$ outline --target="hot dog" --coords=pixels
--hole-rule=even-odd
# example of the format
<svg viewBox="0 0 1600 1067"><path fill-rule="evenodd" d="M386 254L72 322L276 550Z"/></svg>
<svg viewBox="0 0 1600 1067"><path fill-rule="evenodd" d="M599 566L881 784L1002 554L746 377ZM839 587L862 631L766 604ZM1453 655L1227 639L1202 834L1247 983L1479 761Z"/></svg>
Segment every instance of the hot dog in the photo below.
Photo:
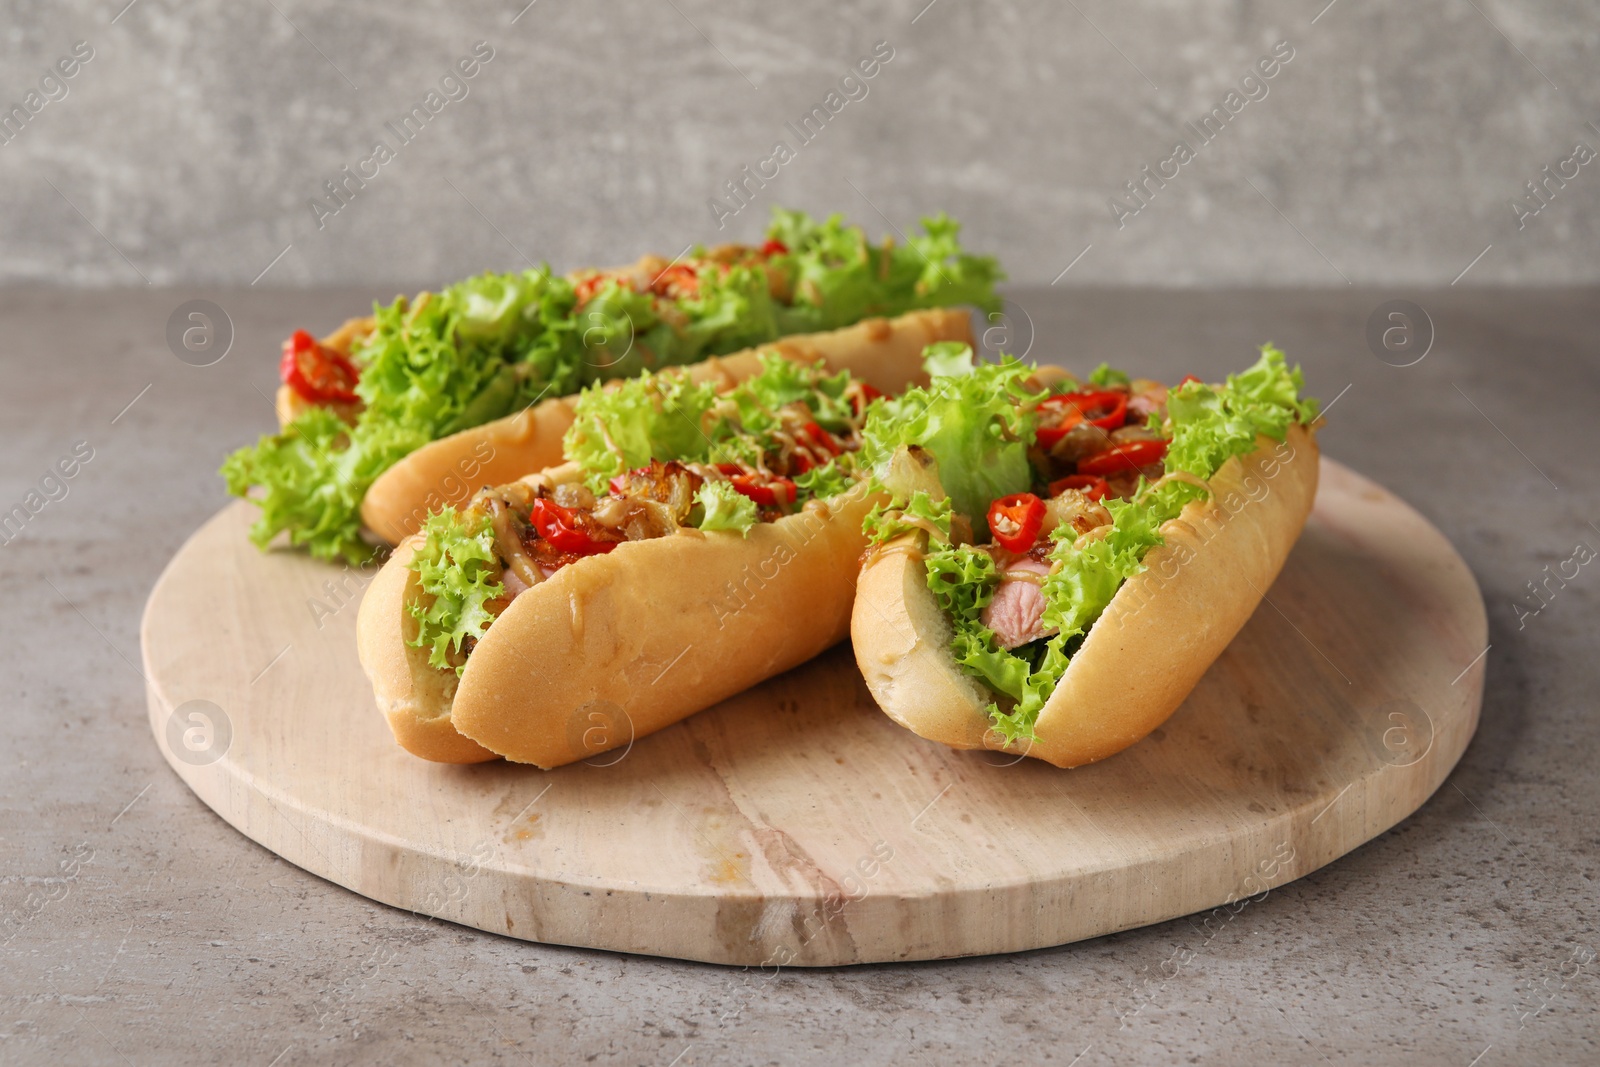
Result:
<svg viewBox="0 0 1600 1067"><path fill-rule="evenodd" d="M564 438L569 463L478 494L465 509L443 508L403 543L367 589L357 621L360 658L398 743L415 754L442 762L475 762L499 757L549 768L594 756L653 732L817 654L847 634L866 513L885 497L873 491L855 458L862 423L880 393L864 379L906 382L920 375L920 357L901 346L884 344L872 349L861 376L764 352L740 374L712 384L678 369L586 390L574 404L575 421Z"/></svg>
<svg viewBox="0 0 1600 1067"><path fill-rule="evenodd" d="M956 224L941 216L925 219L923 233L904 243L871 244L859 229L779 210L763 245L692 249L673 261L649 256L628 268L555 274L547 267L471 278L436 292L397 301L319 341L300 330L283 347L278 432L234 453L221 468L230 492L256 500L263 510L251 536L263 548L282 533L320 558L366 559L374 545L363 534L364 516L373 539L400 537L428 510L429 496L458 484L482 484L483 466L495 477L512 477L557 461L564 413L537 405L594 383L735 352L775 341L841 329L869 319L958 306L999 307L993 284L1002 276L994 260L961 251ZM430 444L520 413L529 418L462 437L420 456L410 470L393 476L367 508L365 498L384 473ZM860 337L836 336L824 357L848 361Z"/></svg>
<svg viewBox="0 0 1600 1067"><path fill-rule="evenodd" d="M969 351L950 345L931 352L934 383L877 407L863 430L862 460L889 487L891 503L870 513L864 525L874 542L860 576L851 630L856 660L876 701L893 719L924 737L958 748L1008 751L1068 768L1105 758L1140 740L1169 717L1248 618L1280 570L1310 511L1317 483L1316 401L1301 398L1302 375L1270 344L1253 367L1214 386L1189 377L1172 389L1102 368L1087 380L1043 384L1033 368L1015 361L974 366Z"/></svg>

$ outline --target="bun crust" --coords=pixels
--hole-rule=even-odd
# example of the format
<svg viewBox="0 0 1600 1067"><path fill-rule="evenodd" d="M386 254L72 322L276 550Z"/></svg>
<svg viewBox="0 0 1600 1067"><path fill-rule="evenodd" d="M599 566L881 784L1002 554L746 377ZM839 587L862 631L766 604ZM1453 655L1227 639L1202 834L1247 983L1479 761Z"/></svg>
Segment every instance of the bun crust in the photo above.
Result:
<svg viewBox="0 0 1600 1067"><path fill-rule="evenodd" d="M483 485L499 485L563 461L562 437L575 419L568 398L551 398L510 416L436 440L411 453L379 477L367 491L361 509L364 524L385 541L394 544L418 530L428 513L448 504L462 505ZM894 319L870 319L843 329L782 339L724 357L709 359L686 367L692 378L730 384L759 370L758 352L775 351L796 362L824 362L835 370L846 369L884 392L899 392L910 382L922 379L921 352L926 345L947 339L971 343L970 314L965 310L933 309L908 313Z"/></svg>
<svg viewBox="0 0 1600 1067"><path fill-rule="evenodd" d="M1282 445L1262 436L1254 453L1231 459L1210 479L1211 497L1190 503L1160 530L1166 542L1144 556L1145 569L1125 582L1089 632L1038 718L1034 743L1005 746L988 725L989 689L960 669L950 651L952 627L926 585L925 571L910 534L876 554L862 569L851 629L857 663L875 699L890 717L925 738L961 749L986 748L1039 758L1064 768L1101 760L1139 741L1171 716L1249 618L1282 567L1312 508L1318 477L1318 449L1312 433L1295 424Z"/></svg>

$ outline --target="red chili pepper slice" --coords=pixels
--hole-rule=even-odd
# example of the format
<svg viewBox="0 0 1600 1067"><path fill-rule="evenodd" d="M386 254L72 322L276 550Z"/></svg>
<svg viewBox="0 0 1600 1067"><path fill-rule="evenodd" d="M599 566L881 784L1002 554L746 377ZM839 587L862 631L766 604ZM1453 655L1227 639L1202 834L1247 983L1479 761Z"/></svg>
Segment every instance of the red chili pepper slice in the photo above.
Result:
<svg viewBox="0 0 1600 1067"><path fill-rule="evenodd" d="M577 521L572 511L547 499L539 498L534 501L530 515L530 521L540 536L559 551L579 555L599 554L611 551L619 542L593 539Z"/></svg>
<svg viewBox="0 0 1600 1067"><path fill-rule="evenodd" d="M994 541L1011 552L1026 552L1036 542L1046 514L1044 502L1033 493L1019 493L997 499L990 506L987 519Z"/></svg>
<svg viewBox="0 0 1600 1067"><path fill-rule="evenodd" d="M1042 401L1037 408L1040 418L1050 424L1039 427L1036 436L1039 446L1048 450L1063 438L1080 422L1087 421L1100 428L1109 430L1121 427L1126 422L1127 394L1116 391L1089 391L1052 396Z"/></svg>
<svg viewBox="0 0 1600 1067"><path fill-rule="evenodd" d="M1109 494L1109 485L1104 477L1088 474L1075 474L1049 483L1049 491L1052 496L1058 495L1062 492L1069 489L1082 491L1090 500L1101 501Z"/></svg>
<svg viewBox="0 0 1600 1067"><path fill-rule="evenodd" d="M761 248L760 253L764 256L770 256L776 254L788 254L789 250L787 246L782 242L775 239L768 239Z"/></svg>
<svg viewBox="0 0 1600 1067"><path fill-rule="evenodd" d="M719 463L714 466L722 474L727 475L734 489L759 505L767 506L791 503L797 499L797 487L791 479L776 475L759 473L734 463Z"/></svg>
<svg viewBox="0 0 1600 1067"><path fill-rule="evenodd" d="M825 452L831 456L839 456L844 450L843 446L834 435L813 421L805 424L801 436L806 443L816 449Z"/></svg>
<svg viewBox="0 0 1600 1067"><path fill-rule="evenodd" d="M855 416L859 418L864 412L866 408L872 401L885 395L882 391L867 383L862 383L859 393L852 394L851 398L852 408Z"/></svg>
<svg viewBox="0 0 1600 1067"><path fill-rule="evenodd" d="M842 443L831 433L814 421L808 423L795 435L798 442L810 451L795 450L789 457L789 466L791 474L803 474L819 465L813 455L821 456L821 462L827 462L829 458L840 456L844 450Z"/></svg>
<svg viewBox="0 0 1600 1067"><path fill-rule="evenodd" d="M788 505L797 499L797 487L791 479L778 476L763 476L753 474L736 476L731 480L735 490L749 498L760 506Z"/></svg>
<svg viewBox="0 0 1600 1067"><path fill-rule="evenodd" d="M1169 442L1164 440L1137 440L1125 442L1080 460L1077 466L1078 473L1103 476L1128 471L1134 471L1161 460L1166 453Z"/></svg>
<svg viewBox="0 0 1600 1067"><path fill-rule="evenodd" d="M354 403L359 399L353 388L359 379L359 371L348 358L316 341L307 331L299 330L284 342L280 364L280 379L303 399L317 404Z"/></svg>
<svg viewBox="0 0 1600 1067"><path fill-rule="evenodd" d="M762 474L732 463L718 463L716 469L729 477L730 482L735 490L759 505L768 506L790 503L797 499L797 489L792 479L770 474Z"/></svg>
<svg viewBox="0 0 1600 1067"><path fill-rule="evenodd" d="M670 298L692 296L698 292L700 281L697 269L689 264L674 264L669 266L659 274L651 286L651 291L658 296Z"/></svg>
<svg viewBox="0 0 1600 1067"><path fill-rule="evenodd" d="M1202 382L1202 379L1192 374L1185 376L1179 383L1180 387L1191 382Z"/></svg>

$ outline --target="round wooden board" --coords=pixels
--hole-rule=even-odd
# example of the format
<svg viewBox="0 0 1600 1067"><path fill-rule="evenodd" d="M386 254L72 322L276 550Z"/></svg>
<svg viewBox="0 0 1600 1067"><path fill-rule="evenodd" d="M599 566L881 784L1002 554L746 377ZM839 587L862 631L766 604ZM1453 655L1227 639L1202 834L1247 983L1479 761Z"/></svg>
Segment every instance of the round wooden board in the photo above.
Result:
<svg viewBox="0 0 1600 1067"><path fill-rule="evenodd" d="M905 732L874 707L845 647L620 751L552 772L500 763L461 767L427 764L395 746L357 661L353 629L363 573L284 552L261 554L245 540L253 508L237 502L207 522L178 553L150 595L142 630L152 729L168 760L201 799L242 832L295 864L373 899L521 939L735 964L829 965L1005 952L1062 944L1212 908L1303 875L1355 848L1413 812L1441 784L1474 733L1481 700L1486 617L1470 571L1436 528L1384 489L1325 459L1315 513L1267 600L1166 726L1118 757L1070 772L994 753L956 753Z"/></svg>

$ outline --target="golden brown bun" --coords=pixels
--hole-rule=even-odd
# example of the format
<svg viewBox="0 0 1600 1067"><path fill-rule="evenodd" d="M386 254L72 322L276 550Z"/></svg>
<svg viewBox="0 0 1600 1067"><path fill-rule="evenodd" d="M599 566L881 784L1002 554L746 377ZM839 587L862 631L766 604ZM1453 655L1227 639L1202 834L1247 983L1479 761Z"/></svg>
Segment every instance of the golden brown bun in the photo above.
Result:
<svg viewBox="0 0 1600 1067"><path fill-rule="evenodd" d="M551 398L510 416L434 441L415 451L380 476L368 490L360 508L365 525L385 541L395 543L419 529L427 514L448 504L462 505L482 486L503 484L562 461L562 437L575 418L567 398ZM825 362L833 369L847 369L884 392L898 392L923 377L921 354L926 344L950 340L971 343L970 316L966 310L938 309L912 312L891 320L871 319L842 329L784 339L688 367L695 380L718 380L729 383L751 376L759 369L757 352L776 351L795 362Z"/></svg>
<svg viewBox="0 0 1600 1067"><path fill-rule="evenodd" d="M684 530L668 537L622 544L611 552L574 563L514 600L475 648L460 679L429 666L426 651L411 646L418 628L405 605L421 594L408 564L419 538L402 543L366 590L358 618L359 656L397 741L408 751L433 761L461 763L504 757L551 768L617 749L806 660L842 639L848 631L864 514L881 498L859 491L750 530L749 534ZM566 480L576 468L569 464L529 479Z"/></svg>
<svg viewBox="0 0 1600 1067"><path fill-rule="evenodd" d="M415 536L400 544L364 592L357 619L358 652L362 666L373 683L376 701L401 746L441 763L473 763L496 759L496 755L457 733L450 724L449 705L456 684L454 673L436 670L428 665L428 650L412 646L419 627L404 605L419 594L415 574L408 565L421 539Z"/></svg>
<svg viewBox="0 0 1600 1067"><path fill-rule="evenodd" d="M1035 742L1005 747L990 727L986 706L995 698L987 688L960 669L950 651L951 625L926 586L925 570L909 536L869 559L860 578L851 631L857 663L876 701L893 719L922 736L956 748L1007 750L1069 768L1103 759L1137 742L1168 719L1249 618L1282 567L1309 514L1317 486L1318 452L1313 433L1293 425L1284 447L1263 436L1252 454L1228 460L1210 481L1212 497L1190 503L1161 529L1165 544L1148 552L1145 569L1125 583L1090 631L1038 717Z"/></svg>

